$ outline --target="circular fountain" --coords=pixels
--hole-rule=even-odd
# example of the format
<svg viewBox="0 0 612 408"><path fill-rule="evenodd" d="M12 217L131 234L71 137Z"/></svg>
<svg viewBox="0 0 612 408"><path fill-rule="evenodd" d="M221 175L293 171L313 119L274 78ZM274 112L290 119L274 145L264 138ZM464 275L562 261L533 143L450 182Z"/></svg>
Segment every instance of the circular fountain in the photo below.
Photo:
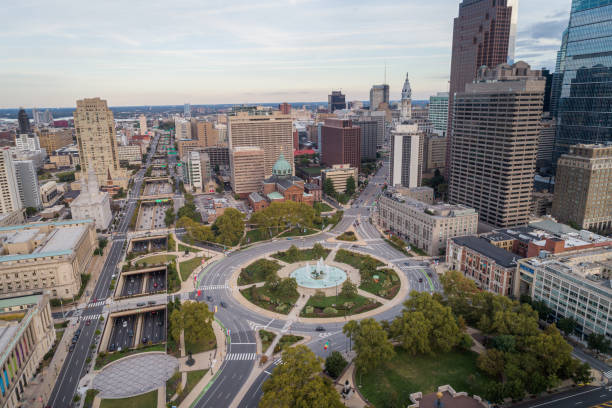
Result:
<svg viewBox="0 0 612 408"><path fill-rule="evenodd" d="M314 289L322 289L336 286L344 282L347 278L346 272L341 269L324 263L322 258L314 265L310 265L306 262L306 266L301 267L293 271L290 275L293 278L295 278L299 286Z"/></svg>

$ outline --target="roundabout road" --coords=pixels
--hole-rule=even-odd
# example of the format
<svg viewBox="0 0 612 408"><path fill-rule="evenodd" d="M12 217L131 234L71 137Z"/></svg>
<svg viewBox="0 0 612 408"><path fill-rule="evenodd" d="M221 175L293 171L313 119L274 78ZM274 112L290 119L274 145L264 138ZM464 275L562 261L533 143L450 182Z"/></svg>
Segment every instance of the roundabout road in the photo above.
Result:
<svg viewBox="0 0 612 408"><path fill-rule="evenodd" d="M262 315L238 302L232 293L228 283L236 269L256 260L271 252L287 250L292 244L300 248L310 248L317 242L330 249L338 247L361 253L373 255L395 265L405 276L409 284L409 290L426 291L430 292L441 291L441 286L434 271L428 267L428 263L409 258L386 243L377 230L369 221L375 199L381 190L379 184L384 182L384 166L356 201L355 205L349 209L345 210L343 220L330 232L325 232L309 237L285 239L253 245L246 249L232 253L207 268L199 278L201 292L200 301L204 301L213 309L217 306L216 318L229 330L231 342L228 346L228 355L239 353L256 353L256 332L260 329L272 329L278 332L309 336L311 340L307 344L318 356L325 358L333 351L348 352L350 347L349 341L342 332L343 323L322 323L318 320L312 322L292 321L285 319L272 319ZM250 375L256 361L226 359L220 367L220 373L211 386L195 405L197 407L210 407L229 406ZM277 358L254 382L238 406L243 407L256 407L261 397L261 386L273 368L279 362ZM326 240L343 232L355 223L355 219L360 221L355 230L368 245L353 245L349 243L326 242ZM403 301L373 317L378 320L389 320L400 314ZM316 326L323 326L326 332L316 332ZM325 351L322 345L329 341L329 348Z"/></svg>

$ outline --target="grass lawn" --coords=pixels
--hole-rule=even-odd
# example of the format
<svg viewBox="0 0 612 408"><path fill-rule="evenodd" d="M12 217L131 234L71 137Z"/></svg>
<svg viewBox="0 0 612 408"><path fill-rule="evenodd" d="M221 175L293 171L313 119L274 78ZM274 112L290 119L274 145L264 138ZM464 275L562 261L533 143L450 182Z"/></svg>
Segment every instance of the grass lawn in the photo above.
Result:
<svg viewBox="0 0 612 408"><path fill-rule="evenodd" d="M187 261L182 262L179 264L180 270L180 274L183 281L187 280L195 268L201 265L201 261L206 258L202 257L196 257L192 259Z"/></svg>
<svg viewBox="0 0 612 408"><path fill-rule="evenodd" d="M423 250L413 245L410 245L410 250L418 255L423 256L428 256L428 254Z"/></svg>
<svg viewBox="0 0 612 408"><path fill-rule="evenodd" d="M340 296L331 296L327 297L311 296L305 306L299 314L303 317L336 317L361 313L379 307L381 304L377 302L370 302L370 299L360 295L357 295L351 298L347 298ZM334 313L327 313L323 310L327 308L333 308L338 312Z"/></svg>
<svg viewBox="0 0 612 408"><path fill-rule="evenodd" d="M177 256L175 255L169 255L163 254L161 255L156 255L144 258L134 262L134 264L139 265L145 264L145 266L147 265L151 265L164 264L177 258Z"/></svg>
<svg viewBox="0 0 612 408"><path fill-rule="evenodd" d="M412 256L409 251L407 251L404 245L400 244L396 241L394 241L390 239L384 238L385 242L386 242L390 245L397 250L401 252L405 255L409 257L411 257Z"/></svg>
<svg viewBox="0 0 612 408"><path fill-rule="evenodd" d="M97 370L112 362L124 357L145 352L160 351L165 352L166 348L165 344L155 344L157 345L147 346L135 349L129 349L124 351L118 352L109 353L105 352L100 352L97 357L95 364L94 369Z"/></svg>
<svg viewBox="0 0 612 408"><path fill-rule="evenodd" d="M99 392L98 390L94 389L88 389L85 396L83 408L90 408L93 406L93 402L95 397Z"/></svg>
<svg viewBox="0 0 612 408"><path fill-rule="evenodd" d="M409 394L420 391L425 394L436 391L438 386L448 384L452 386L457 392L464 391L471 395L473 394L482 395L482 385L486 382L487 376L476 368L476 353L470 352L452 352L445 354L436 354L432 356L412 356L396 347L396 354L393 359L378 369L362 377L363 386L360 390L373 405L378 407L393 406L406 406L410 404ZM361 374L357 373L356 377L358 382Z"/></svg>
<svg viewBox="0 0 612 408"><path fill-rule="evenodd" d="M183 252L187 251L188 252L198 252L203 251L203 249L189 246L184 245L180 243L178 245L178 251Z"/></svg>
<svg viewBox="0 0 612 408"><path fill-rule="evenodd" d="M332 207L327 204L323 202L316 202L313 207L314 207L315 210L319 212L329 212L334 210Z"/></svg>
<svg viewBox="0 0 612 408"><path fill-rule="evenodd" d="M56 339L51 349L44 355L42 363L42 367L47 367L50 363L58 346L60 341L63 336L65 331L63 329L61 330L56 330L55 335L56 333Z"/></svg>
<svg viewBox="0 0 612 408"><path fill-rule="evenodd" d="M283 335L279 340L274 349L274 353L277 353L282 351L294 344L302 340L303 338L302 336L290 335Z"/></svg>
<svg viewBox="0 0 612 408"><path fill-rule="evenodd" d="M398 277L394 270L387 268L377 270L375 274L379 276L378 282L373 281L367 282L362 282L359 288L363 290L387 299L392 299L398 292L401 285Z"/></svg>
<svg viewBox="0 0 612 408"><path fill-rule="evenodd" d="M281 238L284 237L289 237L302 236L311 235L316 233L320 231L314 229L308 228L294 228L290 230L285 232L278 236Z"/></svg>
<svg viewBox="0 0 612 408"><path fill-rule="evenodd" d="M178 386L181 382L181 372L177 370L166 382L166 401L169 402L171 397L176 393L176 390Z"/></svg>
<svg viewBox="0 0 612 408"><path fill-rule="evenodd" d="M266 259L260 259L250 264L245 268L243 268L239 276L237 284L241 286L265 281L266 277L271 273L275 273L283 267L275 261L273 261Z"/></svg>
<svg viewBox="0 0 612 408"><path fill-rule="evenodd" d="M249 244L270 239L278 233L273 231L273 236L271 237L267 228L260 228L258 229L253 229L246 232L246 236L241 240L241 244L246 245L244 244Z"/></svg>
<svg viewBox="0 0 612 408"><path fill-rule="evenodd" d="M265 287L251 287L241 290L240 292L247 300L256 305L267 310L282 314L288 314L300 295L288 298L278 298Z"/></svg>
<svg viewBox="0 0 612 408"><path fill-rule="evenodd" d="M276 336L276 334L265 330L259 330L259 336L261 340L262 346L262 353L265 353L269 347L272 343Z"/></svg>
<svg viewBox="0 0 612 408"><path fill-rule="evenodd" d="M100 408L149 408L157 406L157 389L150 392L138 396L120 399L105 399L101 401Z"/></svg>
<svg viewBox="0 0 612 408"><path fill-rule="evenodd" d="M353 252L342 249L339 249L336 255L334 260L337 262L344 263L354 267L355 268L360 270L362 266L363 261L368 258L374 259L374 264L378 267L384 265L383 263L367 255L358 254Z"/></svg>
<svg viewBox="0 0 612 408"><path fill-rule="evenodd" d="M287 256L287 251L281 252L277 252L271 255L271 257L278 259L287 263L292 263L296 262L314 260L318 260L321 256L317 257L312 248L306 249L299 250L299 258L295 260L291 259ZM332 250L327 249L324 249L324 253L321 258L325 259Z"/></svg>
<svg viewBox="0 0 612 408"><path fill-rule="evenodd" d="M347 231L337 237L335 238L338 240L348 241L352 242L357 241L357 238L354 232L350 231Z"/></svg>

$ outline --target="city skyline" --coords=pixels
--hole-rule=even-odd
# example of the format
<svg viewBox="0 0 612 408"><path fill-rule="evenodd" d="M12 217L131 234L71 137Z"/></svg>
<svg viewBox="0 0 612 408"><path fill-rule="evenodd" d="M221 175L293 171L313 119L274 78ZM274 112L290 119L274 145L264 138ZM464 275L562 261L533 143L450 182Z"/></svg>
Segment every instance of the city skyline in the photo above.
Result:
<svg viewBox="0 0 612 408"><path fill-rule="evenodd" d="M196 104L313 101L323 101L332 89L341 89L349 100L367 100L370 86L384 82L385 70L391 100L398 100L407 70L413 82L413 99L422 100L448 88L452 37L452 21L458 10L459 0L440 0L434 5L411 1L402 3L387 1L376 4L337 2L331 5L315 0L294 0L287 3L269 2L258 4L238 2L228 6L182 2L169 11L160 3L147 3L95 6L68 1L60 5L34 1L26 5L12 4L7 6L7 15L27 15L29 19L9 19L0 30L0 37L7 39L0 48L4 62L0 67L0 80L4 85L0 108L44 106L73 106L78 98L98 96L108 100L110 106L179 104L185 102ZM563 30L568 23L570 0L551 5L539 0L519 3L516 60L525 59L532 67L553 69Z"/></svg>

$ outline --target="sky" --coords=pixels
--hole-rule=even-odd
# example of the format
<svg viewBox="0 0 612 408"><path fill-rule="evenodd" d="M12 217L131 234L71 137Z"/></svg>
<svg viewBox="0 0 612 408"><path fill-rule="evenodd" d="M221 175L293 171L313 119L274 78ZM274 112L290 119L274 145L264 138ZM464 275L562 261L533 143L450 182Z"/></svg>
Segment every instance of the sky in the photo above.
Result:
<svg viewBox="0 0 612 408"><path fill-rule="evenodd" d="M426 99L437 92L448 90L453 18L457 16L459 0L283 0L242 0L222 1L202 0L146 1L20 0L3 3L3 22L0 26L0 108L31 107L72 107L79 98L99 96L113 106L138 105L190 104L325 101L331 89L341 89L349 100L368 100L370 85L382 83L386 75L391 91L391 99L399 99L405 75L409 71L414 99ZM567 25L571 0L519 0L516 58L525 60L535 68L553 68L562 32Z"/></svg>

